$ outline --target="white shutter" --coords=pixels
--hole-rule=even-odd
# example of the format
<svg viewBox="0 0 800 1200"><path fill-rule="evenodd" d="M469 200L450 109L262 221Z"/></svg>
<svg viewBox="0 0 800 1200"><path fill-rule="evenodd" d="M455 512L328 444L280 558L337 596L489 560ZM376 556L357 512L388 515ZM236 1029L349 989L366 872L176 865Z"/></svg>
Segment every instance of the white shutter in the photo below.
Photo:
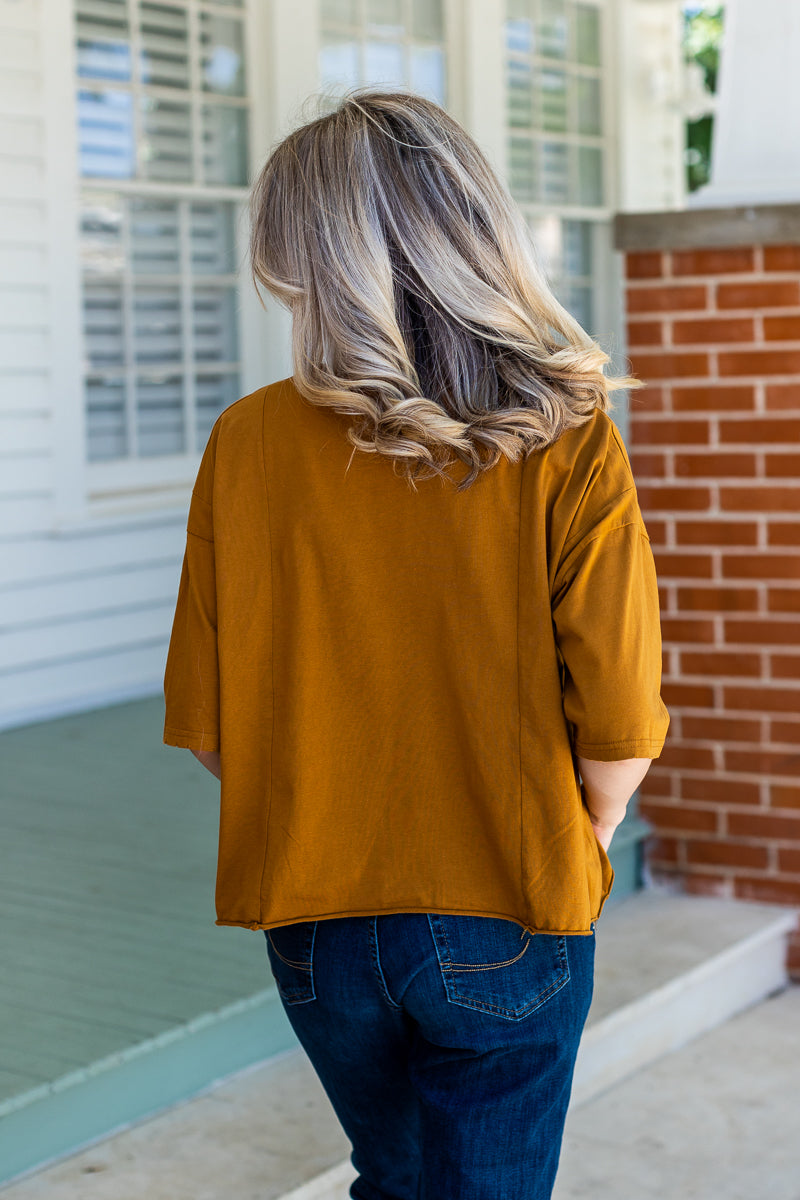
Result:
<svg viewBox="0 0 800 1200"><path fill-rule="evenodd" d="M179 376L161 375L137 380L136 396L137 428L137 439L140 456L151 456L167 454L179 454L185 452L185 420L183 390L183 378Z"/></svg>
<svg viewBox="0 0 800 1200"><path fill-rule="evenodd" d="M188 89L190 85L190 57L188 13L185 9L142 0L139 6L140 76L143 84L153 86Z"/></svg>
<svg viewBox="0 0 800 1200"><path fill-rule="evenodd" d="M333 106L330 97L343 90L361 84L380 86L407 86L445 105L447 90L444 15L442 0L320 0L321 38L319 69L321 87L329 96L328 107Z"/></svg>
<svg viewBox="0 0 800 1200"><path fill-rule="evenodd" d="M88 367L94 371L117 367L122 368L125 362L125 343L123 323L123 306L122 287L113 283L94 283L84 286L84 342L89 362Z"/></svg>
<svg viewBox="0 0 800 1200"><path fill-rule="evenodd" d="M602 105L604 69L601 40L604 0L506 0L507 131L510 190L526 214L551 282L563 304L591 331L595 314L594 294L601 296L606 285L596 268L598 239L609 239L604 178L609 142L605 129Z"/></svg>
<svg viewBox="0 0 800 1200"><path fill-rule="evenodd" d="M130 261L134 275L170 275L178 277L181 269L179 215L177 203L154 198L132 198L129 203Z"/></svg>
<svg viewBox="0 0 800 1200"><path fill-rule="evenodd" d="M182 318L180 289L176 287L157 287L135 283L133 291L133 354L136 367L150 367L162 364L181 364L183 355Z"/></svg>
<svg viewBox="0 0 800 1200"><path fill-rule="evenodd" d="M192 272L197 275L209 275L228 276L234 274L234 232L232 207L228 204L196 203L190 207L191 219L190 227Z"/></svg>
<svg viewBox="0 0 800 1200"><path fill-rule="evenodd" d="M87 378L88 457L90 461L101 461L125 457L128 453L128 441L126 427L126 413L125 380L119 377L90 373Z"/></svg>
<svg viewBox="0 0 800 1200"><path fill-rule="evenodd" d="M242 0L126 0L75 0L79 160L83 183L81 233L88 458L91 462L199 453L219 412L240 393L234 219L237 187L247 185L247 95L244 62L245 28Z"/></svg>
<svg viewBox="0 0 800 1200"><path fill-rule="evenodd" d="M191 117L191 107L187 104L148 96L141 99L140 104L141 135L140 140L139 167L141 176L146 179L168 182L191 182L193 173L193 151Z"/></svg>

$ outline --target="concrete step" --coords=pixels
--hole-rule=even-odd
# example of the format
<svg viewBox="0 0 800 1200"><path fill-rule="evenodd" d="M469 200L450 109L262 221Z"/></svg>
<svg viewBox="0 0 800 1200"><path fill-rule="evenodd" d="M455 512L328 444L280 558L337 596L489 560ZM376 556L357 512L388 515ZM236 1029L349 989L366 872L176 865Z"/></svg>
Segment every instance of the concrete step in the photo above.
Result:
<svg viewBox="0 0 800 1200"><path fill-rule="evenodd" d="M628 898L603 914L598 922L595 993L578 1055L571 1102L578 1106L613 1084L786 986L788 979L786 971L787 936L797 925L798 910L785 907L648 890Z"/></svg>
<svg viewBox="0 0 800 1200"><path fill-rule="evenodd" d="M126 1200L145 1194L152 1200L217 1200L224 1195L274 1200L345 1200L354 1173L347 1159L350 1147L304 1053L297 1048L224 1080L203 1094L13 1184L3 1194L3 1200L71 1200L84 1194L89 1173L93 1200ZM670 1061L670 1053L785 987L785 938L798 919L794 909L716 899L669 895L649 890L607 907L598 923L595 993L577 1065L570 1112L581 1110L623 1079L638 1079L653 1063Z"/></svg>

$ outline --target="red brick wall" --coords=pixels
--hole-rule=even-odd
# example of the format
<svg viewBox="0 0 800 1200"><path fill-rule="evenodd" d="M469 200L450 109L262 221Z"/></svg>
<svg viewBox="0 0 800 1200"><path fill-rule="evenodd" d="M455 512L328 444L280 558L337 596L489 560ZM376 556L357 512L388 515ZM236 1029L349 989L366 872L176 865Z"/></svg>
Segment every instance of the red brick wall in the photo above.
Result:
<svg viewBox="0 0 800 1200"><path fill-rule="evenodd" d="M686 891L800 906L800 245L629 252L626 257L628 340L632 370L648 387L631 395L630 440L632 463L659 573L664 641L664 697L673 717L667 745L643 784L640 811L657 829L645 852L653 878L678 878ZM800 977L800 931L790 946L790 972Z"/></svg>

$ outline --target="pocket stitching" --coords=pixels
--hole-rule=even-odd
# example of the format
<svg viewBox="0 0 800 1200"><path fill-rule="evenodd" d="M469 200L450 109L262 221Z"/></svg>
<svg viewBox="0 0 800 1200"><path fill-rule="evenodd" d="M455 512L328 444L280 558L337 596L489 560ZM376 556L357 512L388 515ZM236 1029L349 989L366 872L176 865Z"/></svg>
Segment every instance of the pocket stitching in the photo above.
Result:
<svg viewBox="0 0 800 1200"><path fill-rule="evenodd" d="M550 986L540 993L520 1012L494 1004L488 1001L480 1001L463 995L455 989L451 993L458 1003L465 1007L469 1007L479 1011L489 1011L515 1019L521 1019L531 1014L569 981L569 973L564 976L559 976Z"/></svg>
<svg viewBox="0 0 800 1200"><path fill-rule="evenodd" d="M269 939L271 946L278 958L288 965L310 972L312 968L310 963L302 963L291 960L282 955L275 945L273 938L271 936L271 931L267 929L267 935Z"/></svg>
<svg viewBox="0 0 800 1200"><path fill-rule="evenodd" d="M316 1000L316 992L314 979L313 962L314 948L316 937L316 922L312 922L313 927L310 938L309 963L299 963L284 957L276 947L270 930L265 930L267 941L270 949L280 961L293 968L307 972L307 978L298 981L294 985L282 981L273 973L279 994L287 1004L298 1004Z"/></svg>
<svg viewBox="0 0 800 1200"><path fill-rule="evenodd" d="M501 962L486 964L476 964L454 963L451 960L447 965L446 969L454 970L461 973L473 971L497 969L512 964L520 959L526 952L530 944L530 937L521 952L510 959Z"/></svg>
<svg viewBox="0 0 800 1200"><path fill-rule="evenodd" d="M445 943L448 960L447 964L442 963L437 950L437 957L448 997L457 1004L478 1011L489 1012L512 1019L518 1020L530 1015L540 1007L554 994L569 982L570 976L569 966L566 950L566 938L563 934L558 938L557 951L561 966L561 972L551 984L541 992L520 1012L488 1001L480 1000L462 994L455 986L454 972L450 969L452 965L450 958L451 953L445 923L438 920L438 925ZM529 939L522 953L529 947L531 938ZM433 924L429 914L429 921L433 933ZM434 933L434 943L436 946L436 938ZM447 971L451 972L448 979Z"/></svg>

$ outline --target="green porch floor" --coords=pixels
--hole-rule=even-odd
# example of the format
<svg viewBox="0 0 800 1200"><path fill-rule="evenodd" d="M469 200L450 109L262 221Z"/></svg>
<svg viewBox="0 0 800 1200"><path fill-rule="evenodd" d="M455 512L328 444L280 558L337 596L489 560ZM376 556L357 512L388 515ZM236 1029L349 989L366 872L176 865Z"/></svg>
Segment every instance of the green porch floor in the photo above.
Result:
<svg viewBox="0 0 800 1200"><path fill-rule="evenodd" d="M262 933L213 924L219 784L187 751L162 745L163 699L158 696L0 732L0 1182L190 1095L229 1073L296 1044L274 989ZM611 845L616 881L609 905L639 885L638 858L644 824L629 817Z"/></svg>
<svg viewBox="0 0 800 1200"><path fill-rule="evenodd" d="M294 1044L269 973L263 933L215 925L214 896L219 784L189 753L162 745L163 701L160 696L0 732L0 867L0 1180L202 1088L218 1077Z"/></svg>

